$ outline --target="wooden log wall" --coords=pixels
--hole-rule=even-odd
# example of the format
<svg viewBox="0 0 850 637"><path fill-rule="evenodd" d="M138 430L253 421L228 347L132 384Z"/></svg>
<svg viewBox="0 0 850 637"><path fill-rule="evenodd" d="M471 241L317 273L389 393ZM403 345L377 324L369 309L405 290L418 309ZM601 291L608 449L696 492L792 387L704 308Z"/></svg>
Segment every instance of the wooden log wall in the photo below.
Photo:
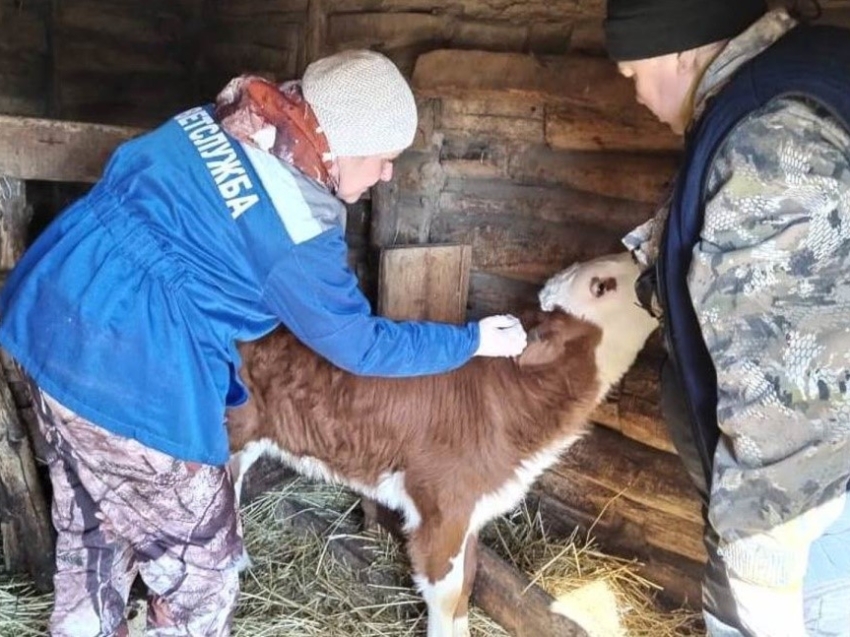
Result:
<svg viewBox="0 0 850 637"><path fill-rule="evenodd" d="M349 239L355 268L369 290L377 275L377 260L369 260L369 250L410 243L466 243L472 245L472 269L468 311L470 318L534 303L539 283L569 262L620 249L620 235L649 216L676 169L678 141L633 102L633 89L605 58L602 40L603 0L153 0L0 0L0 113L148 127L190 105L209 100L237 72L253 72L283 80L298 76L311 60L345 48L368 47L387 53L413 82L420 111L420 128L414 147L397 162L395 181L374 190L372 200L349 208ZM701 554L699 505L675 456L658 414L657 370L661 351L657 343L650 345L620 387L594 415L603 425L540 482L535 496L554 527L581 524L593 528L606 548L642 558L652 578L669 586L670 598L696 600ZM825 0L823 22L850 26L850 0ZM14 166L16 136L0 129L0 165ZM54 165L17 178L65 179ZM30 142L42 144L41 129ZM87 167L82 180L93 178Z"/></svg>

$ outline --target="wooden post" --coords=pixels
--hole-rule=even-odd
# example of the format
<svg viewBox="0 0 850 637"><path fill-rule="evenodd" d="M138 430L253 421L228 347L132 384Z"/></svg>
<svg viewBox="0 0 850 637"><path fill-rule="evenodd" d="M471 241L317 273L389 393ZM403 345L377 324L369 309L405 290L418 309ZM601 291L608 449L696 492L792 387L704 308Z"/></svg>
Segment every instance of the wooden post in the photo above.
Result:
<svg viewBox="0 0 850 637"><path fill-rule="evenodd" d="M298 70L302 72L307 65L323 56L326 38L327 24L327 15L323 0L309 0L308 4L306 28L304 47L305 53L305 58L303 67Z"/></svg>
<svg viewBox="0 0 850 637"><path fill-rule="evenodd" d="M49 590L52 584L53 562L53 536L43 488L39 481L35 460L26 426L21 420L9 386L5 371L0 374L0 489L2 493L2 525L3 553L7 570L11 572L29 571L39 590ZM24 184L21 180L0 176L0 271L7 272L14 264L22 253L25 246L27 227L33 213L26 204Z"/></svg>
<svg viewBox="0 0 850 637"><path fill-rule="evenodd" d="M471 260L471 245L448 245L436 246L424 245L386 248L382 251L380 260L378 310L379 314L398 320L427 320L461 324L465 318Z"/></svg>
<svg viewBox="0 0 850 637"><path fill-rule="evenodd" d="M530 583L529 579L487 547L482 545L478 549L478 571L473 590L473 600L506 630L517 637L586 637L587 633L577 624L565 616L551 610L556 600L540 587Z"/></svg>

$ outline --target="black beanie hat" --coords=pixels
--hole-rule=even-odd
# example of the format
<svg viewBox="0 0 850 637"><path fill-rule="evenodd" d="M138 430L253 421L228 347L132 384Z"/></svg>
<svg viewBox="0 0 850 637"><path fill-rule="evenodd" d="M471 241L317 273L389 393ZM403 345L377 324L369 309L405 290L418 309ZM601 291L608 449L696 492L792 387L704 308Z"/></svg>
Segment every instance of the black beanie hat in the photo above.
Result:
<svg viewBox="0 0 850 637"><path fill-rule="evenodd" d="M609 55L616 61L626 61L650 58L675 52L681 52L738 35L765 13L767 9L765 0L607 0L607 17L604 25Z"/></svg>

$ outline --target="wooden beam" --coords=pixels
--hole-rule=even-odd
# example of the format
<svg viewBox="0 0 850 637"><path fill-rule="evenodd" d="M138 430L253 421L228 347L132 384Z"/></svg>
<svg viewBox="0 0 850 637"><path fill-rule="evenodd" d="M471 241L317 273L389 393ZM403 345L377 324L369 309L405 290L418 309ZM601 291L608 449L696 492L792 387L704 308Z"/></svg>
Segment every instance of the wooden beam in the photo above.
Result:
<svg viewBox="0 0 850 637"><path fill-rule="evenodd" d="M491 617L515 637L587 637L586 631L570 619L552 610L555 599L548 593L514 567L503 560L491 549L479 543L478 552L478 575L475 581L472 597L474 603L485 610Z"/></svg>
<svg viewBox="0 0 850 637"><path fill-rule="evenodd" d="M671 454L656 450L603 427L593 426L589 434L576 443L548 473L556 475L552 483L574 481L579 476L614 493L622 492L621 498L635 502L652 510L698 525L702 524L701 502L679 457Z"/></svg>
<svg viewBox="0 0 850 637"><path fill-rule="evenodd" d="M379 314L396 319L410 319L460 323L465 320L471 258L471 247L467 245L423 245L385 248L381 253L379 272Z"/></svg>
<svg viewBox="0 0 850 637"><path fill-rule="evenodd" d="M580 151L668 152L682 150L682 138L675 135L665 126L660 123L645 109L636 104L628 108L613 109L608 105L587 106L583 105L564 105L556 107L546 113L545 142L553 149Z"/></svg>
<svg viewBox="0 0 850 637"><path fill-rule="evenodd" d="M26 204L25 185L22 180L6 176L0 170L0 273L10 270L15 264L25 248L28 226L33 214L32 208Z"/></svg>
<svg viewBox="0 0 850 637"><path fill-rule="evenodd" d="M61 121L0 115L0 175L27 180L39 180L93 183L98 179L110 155L119 144L144 132L144 129L77 122Z"/></svg>
<svg viewBox="0 0 850 637"><path fill-rule="evenodd" d="M510 181L517 185L552 186L642 203L658 204L669 189L679 162L678 154L569 152L552 149L544 145L538 146L512 143L508 140L498 140L483 144L481 140L447 131L440 153L440 163L447 179L485 179Z"/></svg>
<svg viewBox="0 0 850 637"><path fill-rule="evenodd" d="M518 53L503 53L475 50L439 49L421 55L417 60L411 82L415 90L422 96L489 99L528 104L537 99L549 103L578 104L618 110L627 106L636 108L633 84L618 73L615 65L609 60L592 56L572 55L544 58Z"/></svg>
<svg viewBox="0 0 850 637"><path fill-rule="evenodd" d="M54 544L52 527L44 493L37 473L35 460L25 426L21 421L4 373L0 373L0 483L2 487L3 551L7 561L7 568L26 568L38 590L47 591L51 589L54 569Z"/></svg>
<svg viewBox="0 0 850 637"><path fill-rule="evenodd" d="M334 13L381 12L411 12L446 13L455 17L458 21L462 18L478 21L539 22L543 23L561 20L570 20L580 16L597 16L600 21L604 15L604 5L602 0L587 0L563 2L553 2L549 0L524 0L520 2L493 2L493 0L464 0L464 2L436 2L432 0L333 0Z"/></svg>
<svg viewBox="0 0 850 637"><path fill-rule="evenodd" d="M327 38L327 14L324 0L309 0L307 6L307 17L304 35L304 66L298 70L302 75L307 65L323 57Z"/></svg>
<svg viewBox="0 0 850 637"><path fill-rule="evenodd" d="M3 554L7 570L11 572L28 571L39 590L48 590L52 587L53 561L53 531L49 515L49 509L36 467L33 445L37 432L32 419L31 402L18 372L5 352L0 351L0 477L0 500L3 504L2 525ZM28 225L32 215L32 209L27 205L23 181L0 175L0 274L10 270L24 251ZM15 393L21 398L15 401Z"/></svg>
<svg viewBox="0 0 850 637"><path fill-rule="evenodd" d="M686 605L696 609L700 607L702 574L704 566L703 562L697 562L648 544L640 531L627 521L620 518L604 524L598 520L598 516L579 509L555 497L537 486L527 498L529 505L541 515L549 538L569 538L577 527L595 540L597 545L607 554L638 561L637 569L639 574L663 589L660 594L664 600L674 606Z"/></svg>

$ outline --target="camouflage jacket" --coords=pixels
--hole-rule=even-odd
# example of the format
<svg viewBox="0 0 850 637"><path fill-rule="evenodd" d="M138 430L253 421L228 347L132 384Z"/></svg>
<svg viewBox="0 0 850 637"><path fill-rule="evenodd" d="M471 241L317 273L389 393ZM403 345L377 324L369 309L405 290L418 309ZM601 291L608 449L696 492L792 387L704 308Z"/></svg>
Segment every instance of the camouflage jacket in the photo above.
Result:
<svg viewBox="0 0 850 637"><path fill-rule="evenodd" d="M728 569L747 581L768 586L784 586L801 582L809 544L840 512L850 473L850 164L850 135L827 113L802 99L780 98L741 121L721 147L708 171L703 228L688 277L689 290L718 379L718 423L722 434L715 458L709 518L720 537L721 553ZM729 44L708 68L695 93L695 119L701 115L707 98L721 89L738 68L788 32L796 23L783 11L770 12ZM623 240L646 265L655 261L662 227L667 215L667 207Z"/></svg>

